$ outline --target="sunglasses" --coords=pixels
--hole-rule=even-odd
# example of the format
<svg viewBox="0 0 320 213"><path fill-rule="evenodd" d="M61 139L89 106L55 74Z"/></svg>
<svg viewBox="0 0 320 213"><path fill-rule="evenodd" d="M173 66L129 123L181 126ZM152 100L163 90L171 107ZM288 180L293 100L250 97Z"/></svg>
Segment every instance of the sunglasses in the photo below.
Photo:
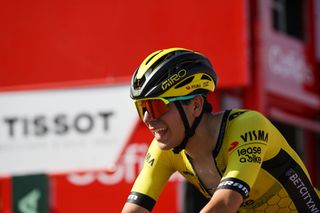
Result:
<svg viewBox="0 0 320 213"><path fill-rule="evenodd" d="M144 117L145 112L148 112L149 116L153 119L157 119L159 118L168 111L169 111L169 107L168 104L175 101L188 100L189 100L199 95L197 94L195 95L184 96L165 99L167 98L150 98L134 100L134 103L138 112L140 119L143 119Z"/></svg>

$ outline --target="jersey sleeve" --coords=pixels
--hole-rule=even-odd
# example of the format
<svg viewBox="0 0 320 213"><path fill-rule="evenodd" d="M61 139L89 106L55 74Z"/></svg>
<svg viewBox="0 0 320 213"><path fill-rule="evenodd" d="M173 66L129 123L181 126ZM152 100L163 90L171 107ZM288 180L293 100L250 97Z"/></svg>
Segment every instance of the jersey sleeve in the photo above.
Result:
<svg viewBox="0 0 320 213"><path fill-rule="evenodd" d="M147 209L151 211L157 200L166 183L175 170L174 170L170 160L170 151L164 151L159 148L155 139L151 144L149 148L144 161L144 165L135 182L132 189L130 194L128 197L127 202L134 203Z"/></svg>
<svg viewBox="0 0 320 213"><path fill-rule="evenodd" d="M270 131L269 128L270 123L264 116L257 112L253 111L240 111L233 114L231 113L229 117L229 123L225 133L224 143L226 143L223 151L226 164L226 169L219 185L217 189L228 188L239 192L244 198L248 197L250 189L253 185L257 177L267 150Z"/></svg>

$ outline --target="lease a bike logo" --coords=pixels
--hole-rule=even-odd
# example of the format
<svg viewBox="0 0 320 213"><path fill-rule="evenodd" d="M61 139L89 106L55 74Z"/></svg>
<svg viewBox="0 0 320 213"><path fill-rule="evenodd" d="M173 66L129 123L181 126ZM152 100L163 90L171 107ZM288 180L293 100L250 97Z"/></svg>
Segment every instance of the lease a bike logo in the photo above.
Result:
<svg viewBox="0 0 320 213"><path fill-rule="evenodd" d="M247 162L252 163L256 163L261 164L262 161L260 156L262 149L261 151L261 147L253 146L248 146L250 147L241 148L237 150L237 153L239 157L239 161L242 163L246 163Z"/></svg>

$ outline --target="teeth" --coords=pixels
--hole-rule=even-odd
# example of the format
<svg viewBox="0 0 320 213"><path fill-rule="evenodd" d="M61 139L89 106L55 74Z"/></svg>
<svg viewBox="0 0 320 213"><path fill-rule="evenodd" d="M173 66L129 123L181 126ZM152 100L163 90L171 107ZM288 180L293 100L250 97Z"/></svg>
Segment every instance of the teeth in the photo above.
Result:
<svg viewBox="0 0 320 213"><path fill-rule="evenodd" d="M158 133L158 132L166 130L166 128L161 128L157 129L152 132L157 133Z"/></svg>

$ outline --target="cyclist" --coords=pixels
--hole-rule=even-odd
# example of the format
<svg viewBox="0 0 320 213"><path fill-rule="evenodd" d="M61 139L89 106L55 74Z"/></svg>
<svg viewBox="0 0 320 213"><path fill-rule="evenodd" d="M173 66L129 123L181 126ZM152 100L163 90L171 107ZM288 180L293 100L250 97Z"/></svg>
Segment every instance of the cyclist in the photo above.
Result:
<svg viewBox="0 0 320 213"><path fill-rule="evenodd" d="M154 140L151 142L143 168L136 180L122 212L151 212L165 184L173 173L178 171L200 191L209 201L200 212L276 212L280 210L287 212L320 212L319 192L312 184L308 173L300 158L270 121L256 111L236 109L212 113L212 107L206 99L206 93L214 91L217 83L217 76L209 60L202 54L184 48L171 48L157 51L149 55L141 64L132 77L131 88L131 95L140 117L154 135Z"/></svg>

